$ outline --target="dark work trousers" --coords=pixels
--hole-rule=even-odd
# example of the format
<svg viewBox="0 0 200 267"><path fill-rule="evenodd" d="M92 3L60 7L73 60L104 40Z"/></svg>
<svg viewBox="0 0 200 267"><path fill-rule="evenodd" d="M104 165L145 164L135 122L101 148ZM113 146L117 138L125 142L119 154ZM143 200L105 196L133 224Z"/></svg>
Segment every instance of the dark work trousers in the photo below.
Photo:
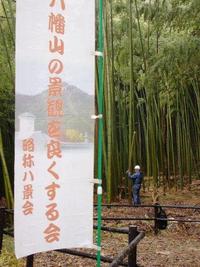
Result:
<svg viewBox="0 0 200 267"><path fill-rule="evenodd" d="M140 194L141 184L134 184L132 189L133 191L133 204L136 205L141 204L140 198Z"/></svg>

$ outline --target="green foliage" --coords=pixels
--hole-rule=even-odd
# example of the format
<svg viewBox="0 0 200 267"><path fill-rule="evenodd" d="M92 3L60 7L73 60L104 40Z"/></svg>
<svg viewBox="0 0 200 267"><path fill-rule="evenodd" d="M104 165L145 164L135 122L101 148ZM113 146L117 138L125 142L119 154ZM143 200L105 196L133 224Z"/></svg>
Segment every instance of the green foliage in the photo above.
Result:
<svg viewBox="0 0 200 267"><path fill-rule="evenodd" d="M24 265L24 260L17 260L14 254L14 249L13 238L8 237L4 236L3 245L3 249L2 253L0 257L0 266L5 267L23 267Z"/></svg>
<svg viewBox="0 0 200 267"><path fill-rule="evenodd" d="M74 129L66 129L66 135L65 137L68 142L84 142L84 138L85 139L83 134Z"/></svg>
<svg viewBox="0 0 200 267"><path fill-rule="evenodd" d="M0 186L4 188L4 190L1 190L1 194L5 194L7 198L7 203L10 208L12 205L13 199L11 189L11 181L10 177L13 177L14 171L14 106L14 38L14 27L15 29L14 20L14 12L15 2L8 0L10 1L1 0L0 3L0 67L1 71L0 94L0 129L2 136L1 144L0 151L1 149L0 166L0 174L4 179L0 181Z"/></svg>
<svg viewBox="0 0 200 267"><path fill-rule="evenodd" d="M116 191L115 184L121 183L126 169L137 163L141 164L146 175L154 177L154 185L157 186L160 175L164 177L163 181L170 186L170 181L174 181L174 185L183 187L184 183L191 182L192 177L197 177L199 172L200 150L200 69L200 33L199 29L200 13L200 1L192 0L146 0L142 1L136 0L118 1L113 2L113 12L111 17L111 9L105 8L106 19L105 28L107 41L105 43L106 56L105 65L110 64L111 59L114 63L114 76L108 66L105 76L105 90L112 90L116 100L109 99L105 93L105 102L112 101L113 108L108 109L109 104L105 105L106 121L104 127L104 143L107 148L108 122L111 116L112 121L116 123L117 127L113 127L113 145L109 154L105 152L105 172L106 180L110 179L112 184L112 192ZM119 168L116 173L116 153L118 160ZM110 156L113 163L110 167L107 163ZM114 88L109 87L112 79ZM112 46L110 40L114 40Z"/></svg>
<svg viewBox="0 0 200 267"><path fill-rule="evenodd" d="M136 163L141 164L146 175L154 177L154 186L157 186L159 177L163 175L164 187L173 181L173 185L183 187L184 183L189 182L200 173L200 86L200 0L111 0L104 2L104 41L105 45L104 70L104 127L103 152L104 172L108 193L108 201L118 193L118 185L122 183L125 171ZM14 102L14 22L15 3L10 0L1 0L0 4L0 64L1 72L0 95L0 127L2 131L5 160L8 166L9 176L13 178Z"/></svg>

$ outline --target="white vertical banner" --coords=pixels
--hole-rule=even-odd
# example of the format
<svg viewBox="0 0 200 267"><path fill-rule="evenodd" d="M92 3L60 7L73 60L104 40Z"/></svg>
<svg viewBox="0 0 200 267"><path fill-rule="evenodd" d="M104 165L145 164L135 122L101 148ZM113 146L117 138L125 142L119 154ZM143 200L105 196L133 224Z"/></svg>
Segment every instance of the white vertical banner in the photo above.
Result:
<svg viewBox="0 0 200 267"><path fill-rule="evenodd" d="M93 174L94 152L93 140L94 134L94 126L91 116L94 112L94 68L95 34L95 0L21 0L17 2L16 23L16 98L15 169L15 253L18 258L45 251L64 248L92 247L93 241Z"/></svg>

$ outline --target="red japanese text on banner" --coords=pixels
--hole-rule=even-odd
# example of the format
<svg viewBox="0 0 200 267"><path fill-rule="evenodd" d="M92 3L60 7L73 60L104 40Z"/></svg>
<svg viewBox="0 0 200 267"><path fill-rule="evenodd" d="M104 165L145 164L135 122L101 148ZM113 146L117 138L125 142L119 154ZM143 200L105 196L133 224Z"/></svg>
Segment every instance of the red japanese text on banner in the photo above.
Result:
<svg viewBox="0 0 200 267"><path fill-rule="evenodd" d="M15 115L16 119L15 164L15 251L18 258L45 251L64 248L87 247L92 247L93 243L93 186L91 182L93 178L94 152L94 123L90 116L94 113L94 68L95 32L95 11L94 0L21 0L17 2L16 23L16 108Z"/></svg>

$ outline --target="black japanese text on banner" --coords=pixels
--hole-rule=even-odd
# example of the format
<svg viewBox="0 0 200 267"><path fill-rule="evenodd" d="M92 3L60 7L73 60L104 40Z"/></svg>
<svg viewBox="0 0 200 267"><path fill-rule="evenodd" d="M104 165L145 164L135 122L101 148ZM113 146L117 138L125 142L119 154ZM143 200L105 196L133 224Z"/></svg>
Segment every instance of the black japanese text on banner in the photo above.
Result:
<svg viewBox="0 0 200 267"><path fill-rule="evenodd" d="M39 252L62 248L91 247L93 243L93 185L91 181L93 177L93 148L94 126L90 116L94 113L94 58L93 53L95 49L95 13L94 0L19 0L17 4L16 47L16 126L15 159L15 251L18 258Z"/></svg>

